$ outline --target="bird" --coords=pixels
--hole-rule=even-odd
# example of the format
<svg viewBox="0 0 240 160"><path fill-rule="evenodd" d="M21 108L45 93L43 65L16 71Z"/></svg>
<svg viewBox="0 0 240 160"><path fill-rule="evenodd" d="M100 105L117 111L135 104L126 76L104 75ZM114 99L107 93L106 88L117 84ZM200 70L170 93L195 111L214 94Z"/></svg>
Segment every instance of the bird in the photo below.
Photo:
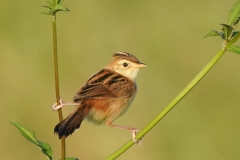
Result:
<svg viewBox="0 0 240 160"><path fill-rule="evenodd" d="M60 105L55 104L51 107L55 111L67 105L75 105L77 106L76 110L69 115L63 120L55 126L54 131L55 134L58 134L59 140L63 137L67 137L80 127L83 120L86 119L96 124L105 124L110 127L119 129L130 130L132 133L132 138L135 143L139 142L135 138L136 135L140 130L130 127L115 125L113 123L114 120L125 113L131 104L135 97L137 92L136 78L138 73L139 69L146 66L146 64L142 63L133 55L129 53L125 52L115 52L112 56L112 60L108 65L98 72L92 75L82 86L73 98L73 102L67 103L60 99Z"/></svg>

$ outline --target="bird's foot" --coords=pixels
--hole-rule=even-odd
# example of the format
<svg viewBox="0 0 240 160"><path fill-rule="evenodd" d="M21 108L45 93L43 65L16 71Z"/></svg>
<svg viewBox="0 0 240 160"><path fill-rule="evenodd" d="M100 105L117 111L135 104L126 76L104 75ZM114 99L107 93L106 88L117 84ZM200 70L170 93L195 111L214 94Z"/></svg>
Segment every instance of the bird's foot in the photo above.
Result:
<svg viewBox="0 0 240 160"><path fill-rule="evenodd" d="M55 111L65 106L65 105L62 99L60 97L59 103L60 101L60 105L59 106L56 102L52 107L52 110Z"/></svg>
<svg viewBox="0 0 240 160"><path fill-rule="evenodd" d="M142 139L141 137L138 141L136 138L137 133L138 133L141 131L137 129L133 129L131 130L132 134L132 138L134 143L137 144L139 143L141 147L142 143Z"/></svg>

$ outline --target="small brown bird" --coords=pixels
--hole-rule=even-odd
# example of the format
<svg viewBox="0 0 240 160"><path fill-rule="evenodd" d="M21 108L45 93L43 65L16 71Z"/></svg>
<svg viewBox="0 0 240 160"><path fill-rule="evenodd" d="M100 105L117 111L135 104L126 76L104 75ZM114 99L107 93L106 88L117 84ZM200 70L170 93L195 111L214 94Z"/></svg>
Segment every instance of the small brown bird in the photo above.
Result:
<svg viewBox="0 0 240 160"><path fill-rule="evenodd" d="M118 52L113 54L111 62L103 69L97 73L91 76L75 95L74 99L74 103L64 103L62 100L60 101L61 105L57 106L55 103L52 108L54 110L61 108L66 105L78 105L77 109L71 114L65 118L65 119L55 126L54 131L59 137L59 139L66 137L73 133L75 129L79 128L84 118L97 124L105 124L110 127L128 130L132 131L132 137L134 142L137 142L135 136L139 130L134 128L123 126L116 125L112 124L115 119L126 112L128 108L132 102L137 92L137 87L135 81L138 72L140 68L147 66L143 63L140 63L138 59L134 56L128 53L124 52Z"/></svg>

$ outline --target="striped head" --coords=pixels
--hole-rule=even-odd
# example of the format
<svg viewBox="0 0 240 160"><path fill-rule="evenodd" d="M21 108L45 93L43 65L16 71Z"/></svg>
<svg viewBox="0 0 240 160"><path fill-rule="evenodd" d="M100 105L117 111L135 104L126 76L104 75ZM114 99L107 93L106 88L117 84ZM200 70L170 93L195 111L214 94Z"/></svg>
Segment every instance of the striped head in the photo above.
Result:
<svg viewBox="0 0 240 160"><path fill-rule="evenodd" d="M104 68L114 70L116 72L134 81L137 76L137 74L140 68L146 66L146 64L142 63L134 56L128 53L124 52L117 52L113 54L112 59L113 57L112 61Z"/></svg>

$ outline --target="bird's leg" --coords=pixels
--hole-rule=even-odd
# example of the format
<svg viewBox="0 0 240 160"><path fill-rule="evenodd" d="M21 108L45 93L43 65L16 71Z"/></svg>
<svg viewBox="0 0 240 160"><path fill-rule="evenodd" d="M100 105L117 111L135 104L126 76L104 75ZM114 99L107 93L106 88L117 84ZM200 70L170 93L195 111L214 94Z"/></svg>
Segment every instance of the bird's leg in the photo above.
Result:
<svg viewBox="0 0 240 160"><path fill-rule="evenodd" d="M55 111L65 106L73 106L71 105L75 106L78 106L79 104L80 103L69 102L65 103L67 102L63 102L63 101L60 97L60 105L56 105L58 104L56 103L52 106L52 110Z"/></svg>
<svg viewBox="0 0 240 160"><path fill-rule="evenodd" d="M142 138L138 140L136 140L136 137L137 133L141 130L134 128L125 126L115 125L111 123L113 122L106 122L106 125L112 128L116 128L121 129L128 130L132 132L132 139L134 143L139 143L140 141L140 145L141 147L142 139Z"/></svg>

